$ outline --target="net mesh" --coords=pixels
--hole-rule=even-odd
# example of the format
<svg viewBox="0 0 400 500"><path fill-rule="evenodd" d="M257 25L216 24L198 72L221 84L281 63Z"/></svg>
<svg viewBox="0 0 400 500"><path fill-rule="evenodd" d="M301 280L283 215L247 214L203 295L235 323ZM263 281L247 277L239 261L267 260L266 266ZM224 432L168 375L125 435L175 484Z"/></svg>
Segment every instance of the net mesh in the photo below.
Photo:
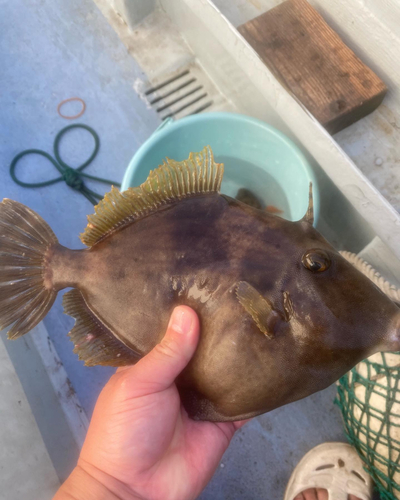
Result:
<svg viewBox="0 0 400 500"><path fill-rule="evenodd" d="M365 464L365 468L373 478L383 500L400 500L400 353L378 353L359 364L339 380L337 395L335 402L339 407L343 415L345 432L349 441L356 449Z"/></svg>

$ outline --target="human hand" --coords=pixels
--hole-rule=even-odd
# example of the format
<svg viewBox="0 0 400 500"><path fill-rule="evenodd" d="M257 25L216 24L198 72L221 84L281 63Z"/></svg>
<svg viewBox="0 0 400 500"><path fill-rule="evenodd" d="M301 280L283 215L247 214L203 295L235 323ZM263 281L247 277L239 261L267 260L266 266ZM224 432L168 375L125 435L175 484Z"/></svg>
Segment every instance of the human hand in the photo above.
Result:
<svg viewBox="0 0 400 500"><path fill-rule="evenodd" d="M154 349L134 366L120 369L111 378L99 396L85 442L76 468L58 492L54 500L110 499L129 500L135 499L150 500L187 500L196 498L211 478L234 433L246 422L229 422L219 423L192 421L182 406L174 381L193 356L199 339L199 322L196 314L190 307L178 306L173 312L164 338Z"/></svg>

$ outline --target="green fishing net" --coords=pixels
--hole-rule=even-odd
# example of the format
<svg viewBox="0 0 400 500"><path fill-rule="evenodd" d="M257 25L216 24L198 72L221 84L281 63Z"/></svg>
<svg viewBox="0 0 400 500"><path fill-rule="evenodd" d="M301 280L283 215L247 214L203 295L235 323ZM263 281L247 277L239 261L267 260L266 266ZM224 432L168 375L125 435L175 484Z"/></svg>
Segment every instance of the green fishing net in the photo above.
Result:
<svg viewBox="0 0 400 500"><path fill-rule="evenodd" d="M345 432L349 441L356 449L365 464L365 468L371 475L383 500L400 500L400 353L378 353L359 364L339 380L336 402L343 414Z"/></svg>

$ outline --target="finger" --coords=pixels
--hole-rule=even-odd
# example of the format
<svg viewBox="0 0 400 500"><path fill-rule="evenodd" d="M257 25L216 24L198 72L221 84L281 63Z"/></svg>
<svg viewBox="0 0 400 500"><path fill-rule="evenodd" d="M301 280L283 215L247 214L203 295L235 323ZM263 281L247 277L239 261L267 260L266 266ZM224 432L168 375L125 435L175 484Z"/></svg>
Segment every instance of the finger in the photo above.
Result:
<svg viewBox="0 0 400 500"><path fill-rule="evenodd" d="M132 365L128 365L119 367L116 369L116 373L122 372L131 368L132 368Z"/></svg>
<svg viewBox="0 0 400 500"><path fill-rule="evenodd" d="M318 488L316 489L317 493L317 496L318 500L327 500L329 499L329 495L327 490L325 489Z"/></svg>
<svg viewBox="0 0 400 500"><path fill-rule="evenodd" d="M318 500L317 493L315 489L313 488L314 489L310 489L303 492L304 499L307 500Z"/></svg>
<svg viewBox="0 0 400 500"><path fill-rule="evenodd" d="M135 375L135 384L138 392L146 393L162 391L172 385L176 378L189 362L194 353L197 346L199 335L199 321L197 315L194 310L186 306L179 306L174 309L165 335L159 344L156 345L153 350L138 362L133 368Z"/></svg>
<svg viewBox="0 0 400 500"><path fill-rule="evenodd" d="M233 422L233 424L236 430L240 429L242 427L247 423L253 419L251 418L243 420Z"/></svg>

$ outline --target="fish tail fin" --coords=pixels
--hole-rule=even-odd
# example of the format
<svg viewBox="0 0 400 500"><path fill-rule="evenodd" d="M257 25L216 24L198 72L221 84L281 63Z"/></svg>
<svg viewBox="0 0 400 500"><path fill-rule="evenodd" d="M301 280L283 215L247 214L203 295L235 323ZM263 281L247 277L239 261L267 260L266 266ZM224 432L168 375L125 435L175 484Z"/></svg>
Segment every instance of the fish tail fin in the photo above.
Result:
<svg viewBox="0 0 400 500"><path fill-rule="evenodd" d="M58 243L56 237L46 222L37 214L22 204L5 198L0 204L0 330L13 325L8 332L8 339L16 339L29 331L44 318L54 302L57 292L45 286L46 262L46 253L50 247Z"/></svg>

